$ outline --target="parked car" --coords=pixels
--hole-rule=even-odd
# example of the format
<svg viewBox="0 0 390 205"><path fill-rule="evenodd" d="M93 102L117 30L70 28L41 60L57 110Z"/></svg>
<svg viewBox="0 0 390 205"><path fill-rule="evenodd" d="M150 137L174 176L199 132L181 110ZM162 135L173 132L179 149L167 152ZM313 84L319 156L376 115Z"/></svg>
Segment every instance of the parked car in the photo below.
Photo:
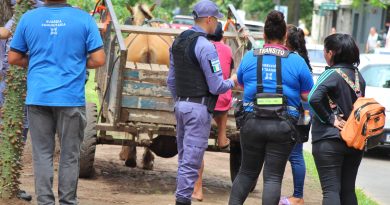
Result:
<svg viewBox="0 0 390 205"><path fill-rule="evenodd" d="M264 23L259 21L257 21L245 20L244 23L247 28L248 28L251 33L253 32L262 33L264 32Z"/></svg>
<svg viewBox="0 0 390 205"><path fill-rule="evenodd" d="M258 34L262 35L264 32L264 23L259 21L256 21L246 20L244 21L245 25L252 34ZM264 44L264 40L256 40L255 43L254 48L259 48L263 46Z"/></svg>
<svg viewBox="0 0 390 205"><path fill-rule="evenodd" d="M177 15L173 17L173 20L171 24L171 27L175 29L179 29L186 30L191 28L194 24L194 20L192 16L178 15Z"/></svg>
<svg viewBox="0 0 390 205"><path fill-rule="evenodd" d="M317 82L316 81L320 75L324 70L327 65L326 61L325 61L323 52L324 48L324 46L323 45L311 44L306 44L306 47L307 49L310 62L310 64L313 70L313 78L315 82Z"/></svg>
<svg viewBox="0 0 390 205"><path fill-rule="evenodd" d="M385 130L384 137L382 138L380 146L385 147L390 147L390 61L389 57L385 55L369 54L362 54L360 57L361 63L359 67L361 73L366 82L366 97L371 97L375 99L386 108L386 117Z"/></svg>
<svg viewBox="0 0 390 205"><path fill-rule="evenodd" d="M256 35L258 35L263 36L264 30L264 23L259 21L245 20L244 21L245 27L249 30L251 34ZM257 39L259 40L255 40L255 45L252 45L252 48L259 48L263 47L264 43L264 40L262 39ZM242 27L238 24L236 26L237 31L238 30Z"/></svg>
<svg viewBox="0 0 390 205"><path fill-rule="evenodd" d="M374 50L374 54L375 54L390 55L390 49L389 48L385 48L381 47L382 48L377 48Z"/></svg>

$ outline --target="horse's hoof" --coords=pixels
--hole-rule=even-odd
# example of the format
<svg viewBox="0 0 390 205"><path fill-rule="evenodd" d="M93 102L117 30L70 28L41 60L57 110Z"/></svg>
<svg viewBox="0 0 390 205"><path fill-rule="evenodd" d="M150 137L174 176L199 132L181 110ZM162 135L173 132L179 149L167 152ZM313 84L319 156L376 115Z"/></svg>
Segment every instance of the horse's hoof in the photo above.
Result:
<svg viewBox="0 0 390 205"><path fill-rule="evenodd" d="M154 160L155 158L151 151L149 149L145 149L145 152L144 152L142 161L143 165L143 169L148 170L153 170L154 164Z"/></svg>
<svg viewBox="0 0 390 205"><path fill-rule="evenodd" d="M152 161L146 164L144 164L142 168L145 170L153 170L154 166L154 162Z"/></svg>
<svg viewBox="0 0 390 205"><path fill-rule="evenodd" d="M137 163L135 159L130 159L125 161L125 165L128 167L135 168L137 165Z"/></svg>

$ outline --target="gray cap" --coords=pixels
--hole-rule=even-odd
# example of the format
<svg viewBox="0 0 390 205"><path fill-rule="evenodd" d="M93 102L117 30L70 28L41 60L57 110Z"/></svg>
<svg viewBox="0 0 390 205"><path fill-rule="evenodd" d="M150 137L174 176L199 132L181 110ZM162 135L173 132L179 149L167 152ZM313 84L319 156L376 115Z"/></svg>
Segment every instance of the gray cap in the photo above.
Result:
<svg viewBox="0 0 390 205"><path fill-rule="evenodd" d="M211 16L215 17L219 19L223 18L224 16L219 10L217 5L212 1L208 0L201 0L194 6L193 11L193 15L195 19L198 18Z"/></svg>

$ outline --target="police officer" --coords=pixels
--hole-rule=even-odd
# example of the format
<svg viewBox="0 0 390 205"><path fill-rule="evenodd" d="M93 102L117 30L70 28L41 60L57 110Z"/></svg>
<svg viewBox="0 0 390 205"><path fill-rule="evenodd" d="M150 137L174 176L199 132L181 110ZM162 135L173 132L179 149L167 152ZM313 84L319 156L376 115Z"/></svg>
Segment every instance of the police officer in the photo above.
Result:
<svg viewBox="0 0 390 205"><path fill-rule="evenodd" d="M194 188L194 184L198 177L198 170L200 169L204 154L208 144L208 138L210 133L211 123L211 114L213 111L219 94L224 93L234 87L235 74L229 79L223 80L221 68L217 52L212 43L207 40L207 34L214 34L219 19L224 15L220 13L216 4L209 0L201 0L194 6L193 13L195 24L192 29L185 31L178 36L171 47L171 62L167 83L170 90L173 96L176 100L175 107L175 112L177 123L176 129L177 135L178 159L178 170L176 196L176 205L182 205L191 204L191 196Z"/></svg>

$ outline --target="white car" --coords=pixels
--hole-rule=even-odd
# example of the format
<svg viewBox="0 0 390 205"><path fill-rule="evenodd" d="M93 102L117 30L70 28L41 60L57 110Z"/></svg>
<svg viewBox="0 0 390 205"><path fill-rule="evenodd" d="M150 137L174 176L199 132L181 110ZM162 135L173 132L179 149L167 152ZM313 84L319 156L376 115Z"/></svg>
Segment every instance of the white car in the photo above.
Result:
<svg viewBox="0 0 390 205"><path fill-rule="evenodd" d="M321 73L324 71L327 64L324 58L323 49L324 51L324 46L322 45L310 44L306 44L307 52L308 50L308 55L310 62L310 64L313 70L313 78L315 82Z"/></svg>
<svg viewBox="0 0 390 205"><path fill-rule="evenodd" d="M377 48L374 50L374 54L375 54L390 55L390 49L388 48Z"/></svg>
<svg viewBox="0 0 390 205"><path fill-rule="evenodd" d="M264 23L259 21L257 21L245 20L244 23L246 27L247 27L250 32L252 32L263 33L264 31Z"/></svg>
<svg viewBox="0 0 390 205"><path fill-rule="evenodd" d="M384 137L381 142L381 145L390 145L390 60L388 55L366 54L360 55L361 64L359 65L359 69L362 75L366 82L366 97L374 98L376 100L386 108L386 120Z"/></svg>

